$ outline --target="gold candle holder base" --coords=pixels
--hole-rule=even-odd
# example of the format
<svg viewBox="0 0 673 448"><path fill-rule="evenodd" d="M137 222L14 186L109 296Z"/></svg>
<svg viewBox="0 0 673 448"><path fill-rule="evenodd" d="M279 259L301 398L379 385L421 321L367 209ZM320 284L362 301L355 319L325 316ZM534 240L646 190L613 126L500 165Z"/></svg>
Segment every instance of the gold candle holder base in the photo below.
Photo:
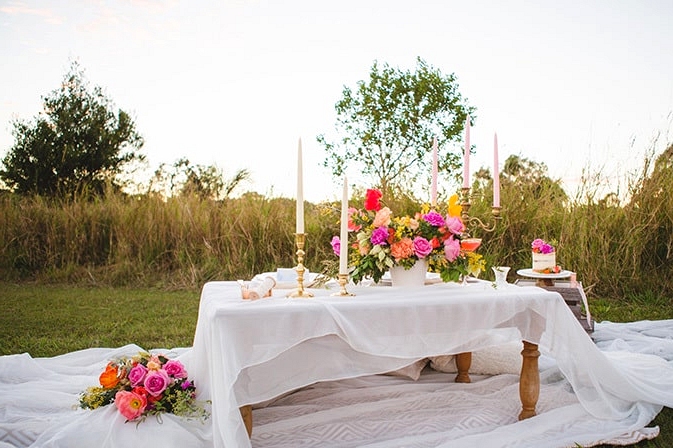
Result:
<svg viewBox="0 0 673 448"><path fill-rule="evenodd" d="M305 268L303 264L304 257L305 235L304 233L299 234L295 234L295 240L297 249L296 254L298 263L295 269L297 272L297 289L290 292L286 297L293 298L311 298L315 296L311 293L304 290L304 276Z"/></svg>
<svg viewBox="0 0 673 448"><path fill-rule="evenodd" d="M348 282L348 274L338 274L338 280L340 287L340 292L331 294L331 296L355 296L355 294L351 293L346 290L346 285Z"/></svg>

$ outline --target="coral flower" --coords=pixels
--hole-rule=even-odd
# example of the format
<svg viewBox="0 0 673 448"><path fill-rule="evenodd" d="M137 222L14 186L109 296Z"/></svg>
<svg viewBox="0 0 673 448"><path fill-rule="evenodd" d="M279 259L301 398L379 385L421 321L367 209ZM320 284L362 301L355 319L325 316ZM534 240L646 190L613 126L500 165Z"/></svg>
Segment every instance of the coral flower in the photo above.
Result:
<svg viewBox="0 0 673 448"><path fill-rule="evenodd" d="M108 389L115 387L119 383L118 372L118 368L111 363L109 363L99 377L100 384L105 388Z"/></svg>
<svg viewBox="0 0 673 448"><path fill-rule="evenodd" d="M130 421L140 416L141 416L147 405L147 399L143 396L130 391L121 390L115 394L115 405L119 411L126 419Z"/></svg>
<svg viewBox="0 0 673 448"><path fill-rule="evenodd" d="M392 212L388 207L382 207L376 214L372 226L377 227L387 226L390 225Z"/></svg>
<svg viewBox="0 0 673 448"><path fill-rule="evenodd" d="M400 241L396 242L391 245L391 255L397 260L408 258L414 255L414 245L413 241L409 238L402 238Z"/></svg>

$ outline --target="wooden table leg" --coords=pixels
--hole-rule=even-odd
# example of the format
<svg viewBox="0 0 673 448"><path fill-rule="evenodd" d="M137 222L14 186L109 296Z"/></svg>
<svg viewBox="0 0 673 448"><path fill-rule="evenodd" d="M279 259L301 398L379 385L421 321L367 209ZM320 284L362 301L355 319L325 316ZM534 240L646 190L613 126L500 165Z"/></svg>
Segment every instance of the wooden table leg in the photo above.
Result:
<svg viewBox="0 0 673 448"><path fill-rule="evenodd" d="M455 383L470 383L469 371L471 364L472 352L458 353L455 357L458 374L455 379Z"/></svg>
<svg viewBox="0 0 673 448"><path fill-rule="evenodd" d="M527 419L536 415L536 405L539 397L540 385L540 381L538 365L538 360L540 353L538 349L538 345L523 341L523 349L521 353L522 357L522 365L520 377L519 388L520 397L522 405L522 410L518 417L519 420Z"/></svg>
<svg viewBox="0 0 673 448"><path fill-rule="evenodd" d="M242 417L249 437L251 437L252 433L253 424L252 405L246 405L241 407L240 408L240 412Z"/></svg>

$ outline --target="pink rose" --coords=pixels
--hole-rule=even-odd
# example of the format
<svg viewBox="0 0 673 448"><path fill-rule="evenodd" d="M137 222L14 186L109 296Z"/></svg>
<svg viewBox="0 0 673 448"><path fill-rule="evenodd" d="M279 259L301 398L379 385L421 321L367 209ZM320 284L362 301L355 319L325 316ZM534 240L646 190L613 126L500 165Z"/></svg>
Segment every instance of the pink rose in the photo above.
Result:
<svg viewBox="0 0 673 448"><path fill-rule="evenodd" d="M431 243L426 239L422 237L416 237L413 241L414 252L418 258L424 258L431 253L432 249L433 249Z"/></svg>
<svg viewBox="0 0 673 448"><path fill-rule="evenodd" d="M460 242L452 237L451 237L444 241L444 245L445 257L450 262L454 262L460 253Z"/></svg>
<svg viewBox="0 0 673 448"><path fill-rule="evenodd" d="M116 393L114 403L119 411L126 419L130 421L142 415L147 405L147 399L143 396L130 391L121 390Z"/></svg>
<svg viewBox="0 0 673 448"><path fill-rule="evenodd" d="M164 365L164 369L169 376L169 377L181 379L187 377L187 372L183 365L180 361L176 360L170 360Z"/></svg>
<svg viewBox="0 0 673 448"><path fill-rule="evenodd" d="M333 251L336 256L340 256L340 247L341 243L340 242L340 238L337 236L333 236L332 241L331 239L331 244Z"/></svg>
<svg viewBox="0 0 673 448"><path fill-rule="evenodd" d="M138 363L129 371L128 378L130 382L133 387L140 385L142 385L144 379L148 371L148 369L142 364Z"/></svg>
<svg viewBox="0 0 673 448"><path fill-rule="evenodd" d="M158 370L150 371L145 378L144 386L148 393L153 396L158 396L167 388L170 383L170 379L167 373L163 368Z"/></svg>
<svg viewBox="0 0 673 448"><path fill-rule="evenodd" d="M463 233L464 227L462 220L458 217L456 217L448 216L446 220L446 225L448 230L452 233L458 235Z"/></svg>
<svg viewBox="0 0 673 448"><path fill-rule="evenodd" d="M392 212L388 207L382 207L376 214L372 225L375 227L384 227L390 224Z"/></svg>

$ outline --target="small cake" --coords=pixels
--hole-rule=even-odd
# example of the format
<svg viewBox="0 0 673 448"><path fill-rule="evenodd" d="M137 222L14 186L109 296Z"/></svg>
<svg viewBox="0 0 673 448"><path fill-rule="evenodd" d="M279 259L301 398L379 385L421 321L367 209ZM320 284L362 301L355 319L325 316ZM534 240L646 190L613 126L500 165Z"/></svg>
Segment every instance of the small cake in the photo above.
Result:
<svg viewBox="0 0 673 448"><path fill-rule="evenodd" d="M554 272L556 267L556 255L555 248L550 244L541 239L536 239L531 243L532 251L532 270L538 272Z"/></svg>
<svg viewBox="0 0 673 448"><path fill-rule="evenodd" d="M556 265L556 253L554 252L543 254L545 253L540 253L532 252L532 267L533 271L540 272L547 270L553 270Z"/></svg>

